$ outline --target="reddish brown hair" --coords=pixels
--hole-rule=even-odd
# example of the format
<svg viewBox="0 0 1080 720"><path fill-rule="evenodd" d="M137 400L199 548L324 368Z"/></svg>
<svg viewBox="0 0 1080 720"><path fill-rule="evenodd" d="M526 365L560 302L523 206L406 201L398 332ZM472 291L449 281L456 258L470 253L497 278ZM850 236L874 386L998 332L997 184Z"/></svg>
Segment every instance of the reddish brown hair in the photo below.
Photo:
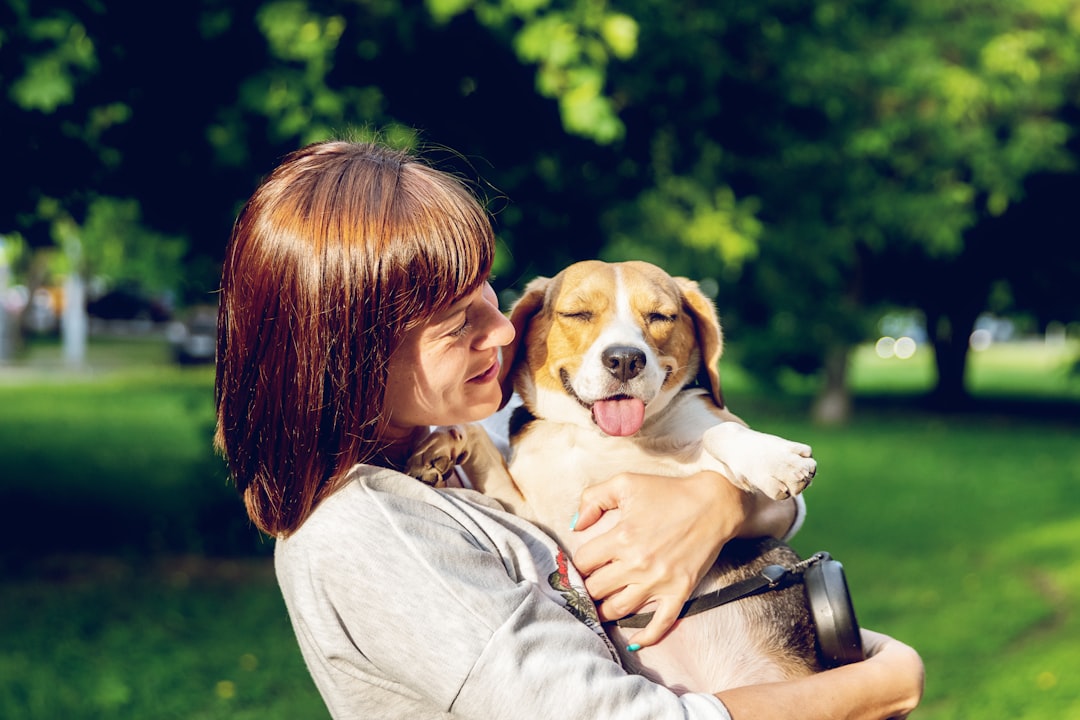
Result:
<svg viewBox="0 0 1080 720"><path fill-rule="evenodd" d="M335 490L353 464L371 461L382 451L383 399L388 360L406 331L425 322L486 280L494 255L494 238L489 216L463 182L407 153L376 144L334 141L308 146L287 156L244 205L234 226L223 267L215 390L217 413L216 447L223 453L253 522L265 533L284 536L298 528L320 500Z"/></svg>

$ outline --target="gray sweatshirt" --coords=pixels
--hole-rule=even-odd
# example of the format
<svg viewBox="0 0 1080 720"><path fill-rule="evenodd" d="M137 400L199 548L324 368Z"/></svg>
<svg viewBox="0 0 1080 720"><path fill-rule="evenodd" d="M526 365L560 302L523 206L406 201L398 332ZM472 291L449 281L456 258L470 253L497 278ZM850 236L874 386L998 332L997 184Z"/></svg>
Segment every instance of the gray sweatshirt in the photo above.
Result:
<svg viewBox="0 0 1080 720"><path fill-rule="evenodd" d="M627 673L619 664L578 575L552 540L529 524L505 512L493 500L465 489L436 490L394 471L360 465L352 471L351 482L322 503L297 532L275 544L276 573L305 661L333 718L389 719L474 718L481 720L651 719L688 718L731 719L721 703L712 695L674 693L639 676Z"/></svg>

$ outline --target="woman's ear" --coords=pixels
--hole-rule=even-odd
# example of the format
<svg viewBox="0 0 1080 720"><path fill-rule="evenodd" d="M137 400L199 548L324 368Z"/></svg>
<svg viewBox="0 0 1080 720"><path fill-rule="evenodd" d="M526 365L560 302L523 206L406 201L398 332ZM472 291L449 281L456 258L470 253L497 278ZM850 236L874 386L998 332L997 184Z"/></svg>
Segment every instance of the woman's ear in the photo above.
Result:
<svg viewBox="0 0 1080 720"><path fill-rule="evenodd" d="M719 362L723 348L722 331L714 304L700 289L696 282L683 277L679 277L675 279L683 298L684 305L694 322L698 343L701 353L701 366L699 370L699 380L709 388L712 398L719 408L725 407L719 374Z"/></svg>
<svg viewBox="0 0 1080 720"><path fill-rule="evenodd" d="M522 361L523 354L517 351L523 347L530 322L543 305L551 278L537 277L528 283L522 295L513 305L509 317L515 331L514 340L502 349L502 366L500 372L500 382L502 390L502 407L508 402L513 392L513 384L516 373L516 365Z"/></svg>

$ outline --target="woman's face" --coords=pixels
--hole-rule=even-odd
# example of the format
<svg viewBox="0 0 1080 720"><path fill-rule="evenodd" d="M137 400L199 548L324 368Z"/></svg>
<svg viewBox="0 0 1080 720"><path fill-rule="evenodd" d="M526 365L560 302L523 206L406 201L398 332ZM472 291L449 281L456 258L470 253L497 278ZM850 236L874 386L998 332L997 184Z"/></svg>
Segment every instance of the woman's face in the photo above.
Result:
<svg viewBox="0 0 1080 720"><path fill-rule="evenodd" d="M476 421L487 417L497 410L501 401L501 388L498 380L500 348L513 340L515 332L508 319L499 311L497 297L491 285L485 282L482 286L430 320L427 324L409 332L389 362L385 404L389 418L386 439L403 441L417 426L457 424Z"/></svg>

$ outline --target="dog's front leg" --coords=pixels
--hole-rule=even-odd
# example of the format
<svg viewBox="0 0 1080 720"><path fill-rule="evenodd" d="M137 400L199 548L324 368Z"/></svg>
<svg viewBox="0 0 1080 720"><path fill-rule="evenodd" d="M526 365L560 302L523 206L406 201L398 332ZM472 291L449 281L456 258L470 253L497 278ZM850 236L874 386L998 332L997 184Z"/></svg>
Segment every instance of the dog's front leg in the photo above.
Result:
<svg viewBox="0 0 1080 720"><path fill-rule="evenodd" d="M756 488L769 497L779 500L796 495L808 486L816 473L816 462L813 458L810 446L754 430L735 422L724 422L707 429L702 438L702 444L707 453L727 468L726 476L735 484L746 489Z"/></svg>
<svg viewBox="0 0 1080 720"><path fill-rule="evenodd" d="M405 464L404 473L434 487L444 487L446 482L453 473L456 466L464 462L470 454L467 426L463 425L437 426L427 435L414 444L412 454Z"/></svg>
<svg viewBox="0 0 1080 720"><path fill-rule="evenodd" d="M463 470L468 477L474 489L499 501L512 513L525 517L530 517L524 498L510 474L505 459L485 430L478 424L463 425L465 431L467 451L460 463Z"/></svg>
<svg viewBox="0 0 1080 720"><path fill-rule="evenodd" d="M460 466L473 488L499 501L510 511L524 517L529 517L524 498L511 478L504 458L485 430L477 423L437 427L426 437L416 444L404 472L434 487L442 487L456 466Z"/></svg>

